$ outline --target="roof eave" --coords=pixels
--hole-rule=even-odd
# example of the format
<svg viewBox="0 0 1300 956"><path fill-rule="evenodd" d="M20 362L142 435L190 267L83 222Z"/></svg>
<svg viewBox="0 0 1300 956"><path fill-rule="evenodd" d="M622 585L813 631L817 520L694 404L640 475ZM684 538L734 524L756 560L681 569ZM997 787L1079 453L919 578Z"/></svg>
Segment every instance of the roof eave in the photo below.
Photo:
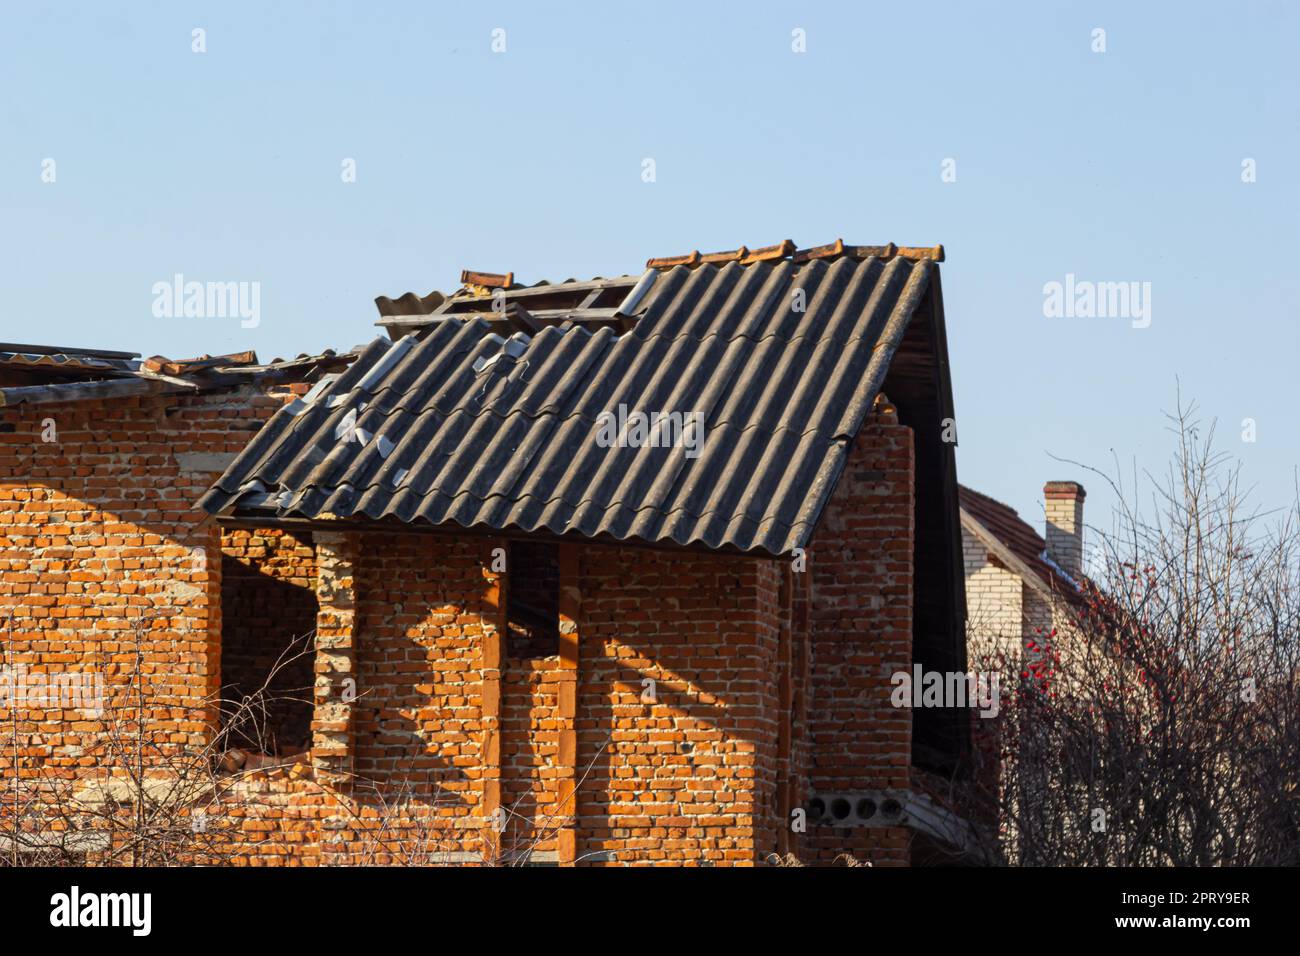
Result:
<svg viewBox="0 0 1300 956"><path fill-rule="evenodd" d="M760 560L788 560L796 546L787 551L776 553L760 546L747 550L725 543L714 547L700 540L681 543L670 540L653 541L632 536L621 539L607 533L588 535L575 531L557 534L543 527L531 531L520 528L499 529L486 526L465 527L454 522L435 524L423 521L408 522L393 518L376 520L368 517L316 516L284 514L273 508L250 507L237 501L216 510L209 503L211 492L195 506L214 517L219 524L230 527L299 529L369 533L429 535L441 537L467 536L499 539L544 541L592 546L719 555Z"/></svg>

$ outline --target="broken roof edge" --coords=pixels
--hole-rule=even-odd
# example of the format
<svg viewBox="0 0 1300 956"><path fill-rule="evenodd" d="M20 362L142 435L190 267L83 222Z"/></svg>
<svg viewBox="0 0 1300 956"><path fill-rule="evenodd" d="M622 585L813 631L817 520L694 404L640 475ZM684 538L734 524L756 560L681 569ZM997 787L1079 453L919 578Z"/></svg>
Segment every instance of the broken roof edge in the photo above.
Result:
<svg viewBox="0 0 1300 956"><path fill-rule="evenodd" d="M640 284L648 284L647 272L634 275L553 282L543 279L532 285L488 286L465 286L448 295L436 290L423 297L409 291L396 299L381 295L374 300L380 317L373 323L394 338L428 326L439 319L456 320L470 316L496 316L498 320L507 320L507 315L501 311L501 306L523 305L530 300L572 298L571 304L552 303L562 308L545 310L577 315L594 311L590 307L594 300L606 293L635 289ZM620 301L619 308L626 308L626 295ZM616 319L611 309L607 320Z"/></svg>
<svg viewBox="0 0 1300 956"><path fill-rule="evenodd" d="M15 365L17 370L28 376L45 374L49 380L0 387L0 407L41 404L62 404L127 397L173 394L208 394L252 384L274 384L286 381L307 381L314 374L337 364L350 364L357 356L356 351L341 353L328 350L316 355L299 354L296 358L258 365L253 351L173 361L158 356L142 361L131 361L129 366L78 370L91 372L95 377L66 378L63 365Z"/></svg>
<svg viewBox="0 0 1300 956"><path fill-rule="evenodd" d="M436 316L456 317L458 305L573 293L634 286L652 276L680 266L690 269L703 265L721 265L731 262L746 266L761 262L788 260L799 266L820 259L852 258L858 260L873 258L888 261L895 258L942 263L946 257L944 246L899 246L892 242L881 245L848 245L840 238L829 244L799 248L793 240L787 239L773 245L754 248L742 245L736 249L706 253L696 250L684 255L653 257L647 260L644 274L553 282L543 279L531 285L516 284L513 272L501 274L461 270L461 288L450 294L435 290L422 297L410 291L396 298L381 295L374 300L380 316L375 324L396 337L428 324Z"/></svg>

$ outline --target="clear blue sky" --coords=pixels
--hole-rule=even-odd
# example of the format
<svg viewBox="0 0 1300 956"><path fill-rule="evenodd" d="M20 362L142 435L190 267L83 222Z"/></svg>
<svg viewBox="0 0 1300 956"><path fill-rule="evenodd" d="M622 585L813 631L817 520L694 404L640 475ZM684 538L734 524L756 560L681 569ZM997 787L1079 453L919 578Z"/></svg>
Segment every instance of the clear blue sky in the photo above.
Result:
<svg viewBox="0 0 1300 956"><path fill-rule="evenodd" d="M803 11L788 3L517 4L215 3L33 3L6 5L0 37L0 274L5 300L0 339L117 348L176 357L252 348L263 358L356 345L374 334L374 296L455 288L461 267L514 272L519 281L638 272L647 257L780 241L945 244L944 285L964 482L1010 503L1039 527L1043 480L1076 477L1090 487L1089 520L1103 521L1110 502L1099 483L1049 453L1109 468L1112 450L1126 463L1160 467L1171 447L1160 412L1174 405L1176 377L1220 428L1265 505L1290 501L1300 449L1295 407L1300 351L1300 66L1300 4L819 3ZM154 318L152 286L178 272L190 279L261 282L261 325L245 330L236 319ZM1046 319L1042 286L1070 272L1085 280L1151 282L1151 326L1135 330L1127 319ZM1257 442L1239 441L1244 417L1257 420ZM1241 182L1242 159L1256 160L1257 182ZM207 53L191 52L194 28L205 29ZM791 51L793 29L806 30L806 53ZM356 159L357 182L341 181L344 159ZM1095 27L1106 29L1106 53L1092 52ZM505 29L505 53L491 51L493 29ZM56 182L41 182L42 160L53 158ZM657 181L642 182L644 158L655 159ZM946 158L956 160L956 182L940 178Z"/></svg>

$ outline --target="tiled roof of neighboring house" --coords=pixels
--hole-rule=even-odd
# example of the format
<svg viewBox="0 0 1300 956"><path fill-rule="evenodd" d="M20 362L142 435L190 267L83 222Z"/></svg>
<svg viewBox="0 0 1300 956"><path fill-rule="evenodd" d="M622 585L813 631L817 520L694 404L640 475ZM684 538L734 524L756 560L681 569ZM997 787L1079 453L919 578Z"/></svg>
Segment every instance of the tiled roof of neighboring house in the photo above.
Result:
<svg viewBox="0 0 1300 956"><path fill-rule="evenodd" d="M930 291L938 303L938 250L834 245L800 252L785 242L778 247L650 261L643 276L520 287L508 276L465 272L462 292L377 300L383 324L397 340L372 341L346 373L272 417L199 504L214 513L256 518L369 519L733 549L781 554L807 544L844 466L848 446L864 422L914 314ZM602 447L597 418L622 406L630 412L702 413L705 430L697 458L682 447Z"/></svg>
<svg viewBox="0 0 1300 956"><path fill-rule="evenodd" d="M963 512L976 521L1049 587L1070 597L1077 593L1077 586L1052 563L1045 559L1046 541L1008 505L963 485L959 489L960 504Z"/></svg>

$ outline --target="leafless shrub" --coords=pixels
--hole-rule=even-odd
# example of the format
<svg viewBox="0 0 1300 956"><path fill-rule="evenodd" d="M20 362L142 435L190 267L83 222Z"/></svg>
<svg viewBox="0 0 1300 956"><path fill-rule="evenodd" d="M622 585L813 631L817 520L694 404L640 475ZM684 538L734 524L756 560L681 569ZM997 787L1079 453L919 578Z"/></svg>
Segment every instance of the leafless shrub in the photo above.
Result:
<svg viewBox="0 0 1300 956"><path fill-rule="evenodd" d="M1084 586L1084 607L1058 609L1071 623L1032 645L1005 682L1001 716L978 747L965 799L975 815L998 823L989 850L1008 862L1035 865L1191 866L1300 864L1300 501L1286 513L1266 515L1250 509L1236 466L1214 448L1213 435L1181 401L1170 419L1177 450L1165 475L1143 475L1145 507L1139 507L1137 483L1108 479L1118 500L1112 531L1093 533L1101 554Z"/></svg>
<svg viewBox="0 0 1300 956"><path fill-rule="evenodd" d="M200 734L178 734L175 728L150 723L150 710L170 703L155 693L143 663L143 643L158 615L135 621L135 663L125 682L107 686L97 730L82 737L78 766L50 765L30 747L31 736L21 732L17 705L11 707L8 748L9 783L0 801L0 846L9 865L82 865L123 866L215 865L256 849L259 839L245 830L242 822L259 809L244 804L231 814L240 781L272 762L264 759L251 760L233 741L267 740L268 688L282 669L311 650L310 635L294 640L274 665L261 687L235 702L210 701L207 711L217 716Z"/></svg>
<svg viewBox="0 0 1300 956"><path fill-rule="evenodd" d="M494 819L456 826L465 816L432 780L416 780L412 774L380 782L353 775L342 790L318 786L311 778L306 754L275 757L274 729L267 724L283 697L270 694L279 673L313 650L312 634L296 639L285 650L257 689L232 701L208 701L215 718L199 733L176 740L174 729L151 726L146 715L171 701L153 688L143 665L143 647L153 618L136 622L135 664L126 681L116 685L96 720L102 729L83 741L83 769L48 765L33 754L14 705L10 712L6 787L0 799L0 847L6 865L81 866L235 865L262 854L279 855L266 828L250 829L249 821L280 821L286 802L264 788L268 771L288 771L298 797L314 796L323 864L420 866L441 865L527 865L563 823L552 809L539 819L516 806L502 807ZM583 772L579 788L605 747L601 747Z"/></svg>

